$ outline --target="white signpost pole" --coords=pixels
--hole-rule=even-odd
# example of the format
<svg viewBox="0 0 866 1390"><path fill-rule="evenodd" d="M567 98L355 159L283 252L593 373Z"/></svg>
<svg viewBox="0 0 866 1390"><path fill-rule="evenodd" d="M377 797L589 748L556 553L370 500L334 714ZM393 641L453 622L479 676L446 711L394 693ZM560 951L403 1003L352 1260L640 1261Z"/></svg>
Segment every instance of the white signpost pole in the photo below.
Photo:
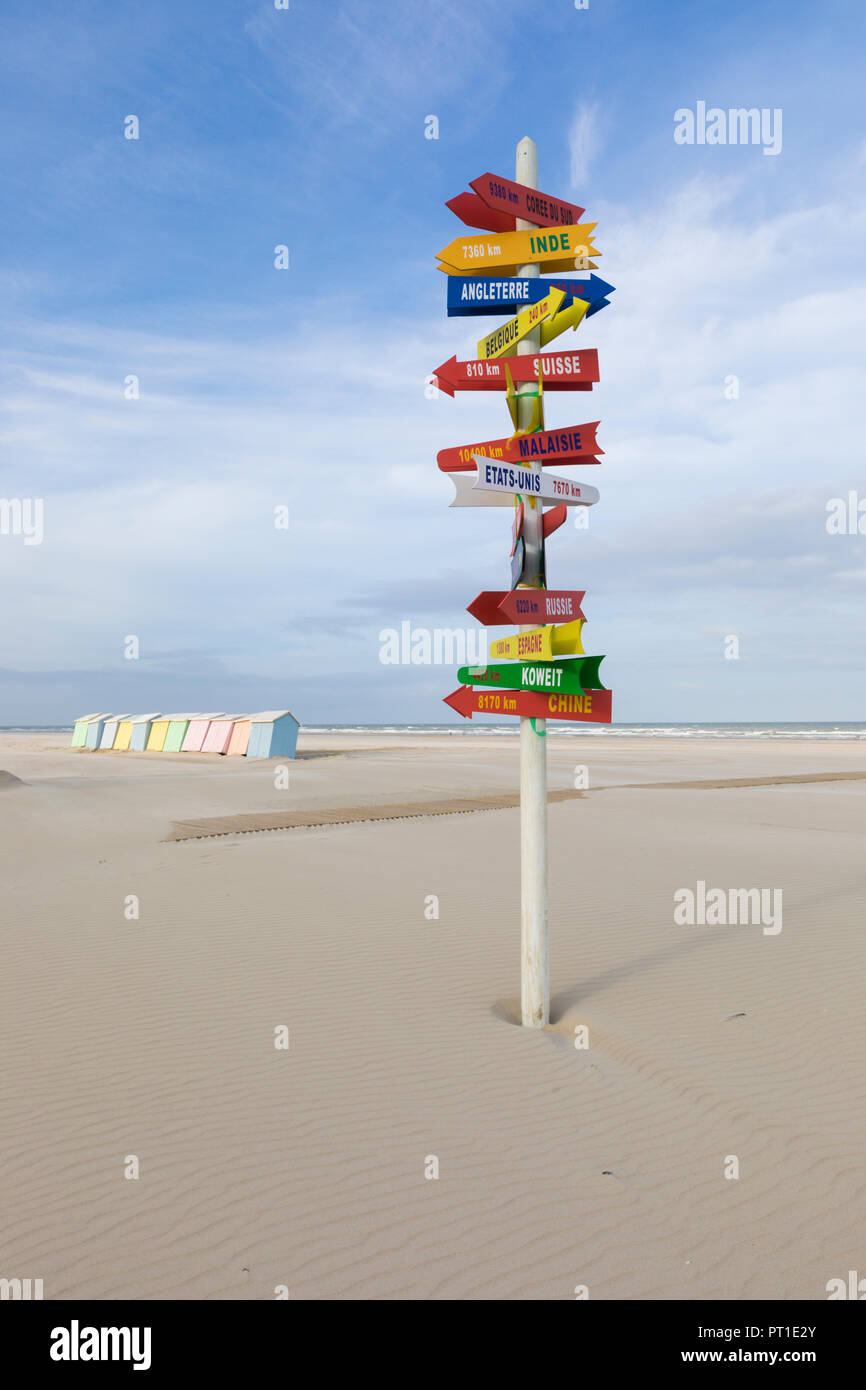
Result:
<svg viewBox="0 0 866 1390"><path fill-rule="evenodd" d="M546 720L520 717L521 898L521 1010L523 1027L543 1028L549 1021L549 944L547 866L547 787ZM541 502L526 500L524 514L523 533L527 558L540 555L543 543ZM526 136L517 146L515 182L538 189L538 165L536 144ZM522 430L530 425L537 387L530 382L517 385L517 424ZM534 330L517 344L517 356L540 352L540 328ZM529 264L518 268L518 276L539 276L539 265ZM533 224L516 218L516 230L533 230Z"/></svg>

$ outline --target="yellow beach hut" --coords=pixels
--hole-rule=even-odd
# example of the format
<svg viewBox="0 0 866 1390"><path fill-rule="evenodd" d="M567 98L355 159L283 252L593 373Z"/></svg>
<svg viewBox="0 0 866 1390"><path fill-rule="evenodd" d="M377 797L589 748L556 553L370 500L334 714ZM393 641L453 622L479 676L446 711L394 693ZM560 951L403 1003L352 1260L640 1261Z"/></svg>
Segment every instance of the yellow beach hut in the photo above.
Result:
<svg viewBox="0 0 866 1390"><path fill-rule="evenodd" d="M128 714L120 716L114 715L107 719L104 725L99 745L99 750L107 750L113 748L117 735L120 722L127 720L132 716Z"/></svg>
<svg viewBox="0 0 866 1390"><path fill-rule="evenodd" d="M189 721L190 717L188 714L172 714L170 715L161 715L152 722L146 745L146 751L166 751L166 742L172 722Z"/></svg>
<svg viewBox="0 0 866 1390"><path fill-rule="evenodd" d="M124 751L129 749L132 729L131 716L130 716L118 722L116 734L112 747L114 751Z"/></svg>

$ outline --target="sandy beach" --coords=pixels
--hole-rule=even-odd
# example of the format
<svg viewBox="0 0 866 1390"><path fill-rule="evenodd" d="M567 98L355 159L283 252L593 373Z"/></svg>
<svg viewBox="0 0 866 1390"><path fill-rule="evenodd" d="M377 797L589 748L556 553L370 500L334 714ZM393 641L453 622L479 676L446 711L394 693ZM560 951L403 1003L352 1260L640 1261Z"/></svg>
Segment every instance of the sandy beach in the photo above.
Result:
<svg viewBox="0 0 866 1390"><path fill-rule="evenodd" d="M515 1026L519 1000L519 838L517 738L303 732L292 764L192 755L78 752L63 734L0 735L0 811L6 850L0 1150L3 1277L43 1278L45 1299L273 1299L280 1285L295 1299L573 1299L580 1285L595 1299L827 1299L826 1281L863 1267L866 1022L862 1006L866 742L566 738L549 734L552 1026L541 1033ZM692 925L675 922L675 893L709 888L780 890L776 924ZM575 789L575 768L588 768L589 789Z"/></svg>

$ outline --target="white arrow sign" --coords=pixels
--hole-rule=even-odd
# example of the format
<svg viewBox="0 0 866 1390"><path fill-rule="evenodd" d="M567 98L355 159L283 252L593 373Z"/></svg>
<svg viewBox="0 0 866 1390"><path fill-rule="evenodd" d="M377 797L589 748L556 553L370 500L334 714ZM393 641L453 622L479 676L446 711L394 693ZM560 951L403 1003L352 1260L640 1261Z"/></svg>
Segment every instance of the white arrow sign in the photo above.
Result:
<svg viewBox="0 0 866 1390"><path fill-rule="evenodd" d="M451 508L476 507L488 507L509 508L514 512L514 495L504 493L474 491L476 474L469 472L451 473L446 475L454 485L456 495L450 504Z"/></svg>
<svg viewBox="0 0 866 1390"><path fill-rule="evenodd" d="M597 489L530 466L512 464L473 454L473 458L477 466L477 477L472 491L502 493L511 496L519 494L525 497L534 497L542 501L584 506L592 505L598 502L600 494Z"/></svg>

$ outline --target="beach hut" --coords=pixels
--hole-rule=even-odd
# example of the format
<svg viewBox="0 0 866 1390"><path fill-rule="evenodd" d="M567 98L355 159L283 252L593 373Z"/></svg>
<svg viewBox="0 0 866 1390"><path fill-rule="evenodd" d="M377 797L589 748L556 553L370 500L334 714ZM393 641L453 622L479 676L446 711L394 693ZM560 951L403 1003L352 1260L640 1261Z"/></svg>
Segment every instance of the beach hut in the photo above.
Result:
<svg viewBox="0 0 866 1390"><path fill-rule="evenodd" d="M168 714L162 715L153 721L147 741L146 751L164 751L171 723L183 720L188 722L190 715Z"/></svg>
<svg viewBox="0 0 866 1390"><path fill-rule="evenodd" d="M106 720L99 744L99 750L105 750L112 749L115 743L120 722L129 719L130 715L128 714L123 716L112 716Z"/></svg>
<svg viewBox="0 0 866 1390"><path fill-rule="evenodd" d="M71 744L72 747L81 747L85 746L88 725L94 720L100 718L104 718L107 716L95 713L77 718L74 722L73 734Z"/></svg>
<svg viewBox="0 0 866 1390"><path fill-rule="evenodd" d="M135 751L145 751L153 721L159 717L159 712L134 717L130 722L131 728L129 747Z"/></svg>
<svg viewBox="0 0 866 1390"><path fill-rule="evenodd" d="M244 756L247 752L251 727L250 719L245 717L236 721L233 727L227 751L228 756Z"/></svg>
<svg viewBox="0 0 866 1390"><path fill-rule="evenodd" d="M288 709L264 712L250 716L251 728L246 757L269 758L281 756L294 758L299 727L299 723Z"/></svg>
<svg viewBox="0 0 866 1390"><path fill-rule="evenodd" d="M131 720L130 716L118 722L116 734L112 747L115 751L124 751L129 749L132 729Z"/></svg>
<svg viewBox="0 0 866 1390"><path fill-rule="evenodd" d="M182 742L181 751L187 752L192 751L198 752L202 751L203 746L211 720L225 717L223 712L195 716L190 719L187 730Z"/></svg>
<svg viewBox="0 0 866 1390"><path fill-rule="evenodd" d="M146 751L162 751L170 723L170 716L162 716L158 719L154 720L151 726L146 745Z"/></svg>
<svg viewBox="0 0 866 1390"><path fill-rule="evenodd" d="M85 746L90 749L97 750L100 746L101 741L106 721L110 719L110 715L104 714L90 719L87 723L85 733Z"/></svg>
<svg viewBox="0 0 866 1390"><path fill-rule="evenodd" d="M163 752L180 752L187 732L192 715L186 714L172 716L168 727L163 746Z"/></svg>
<svg viewBox="0 0 866 1390"><path fill-rule="evenodd" d="M213 719L210 723L202 745L202 751L223 754L227 752L232 732L237 716Z"/></svg>

